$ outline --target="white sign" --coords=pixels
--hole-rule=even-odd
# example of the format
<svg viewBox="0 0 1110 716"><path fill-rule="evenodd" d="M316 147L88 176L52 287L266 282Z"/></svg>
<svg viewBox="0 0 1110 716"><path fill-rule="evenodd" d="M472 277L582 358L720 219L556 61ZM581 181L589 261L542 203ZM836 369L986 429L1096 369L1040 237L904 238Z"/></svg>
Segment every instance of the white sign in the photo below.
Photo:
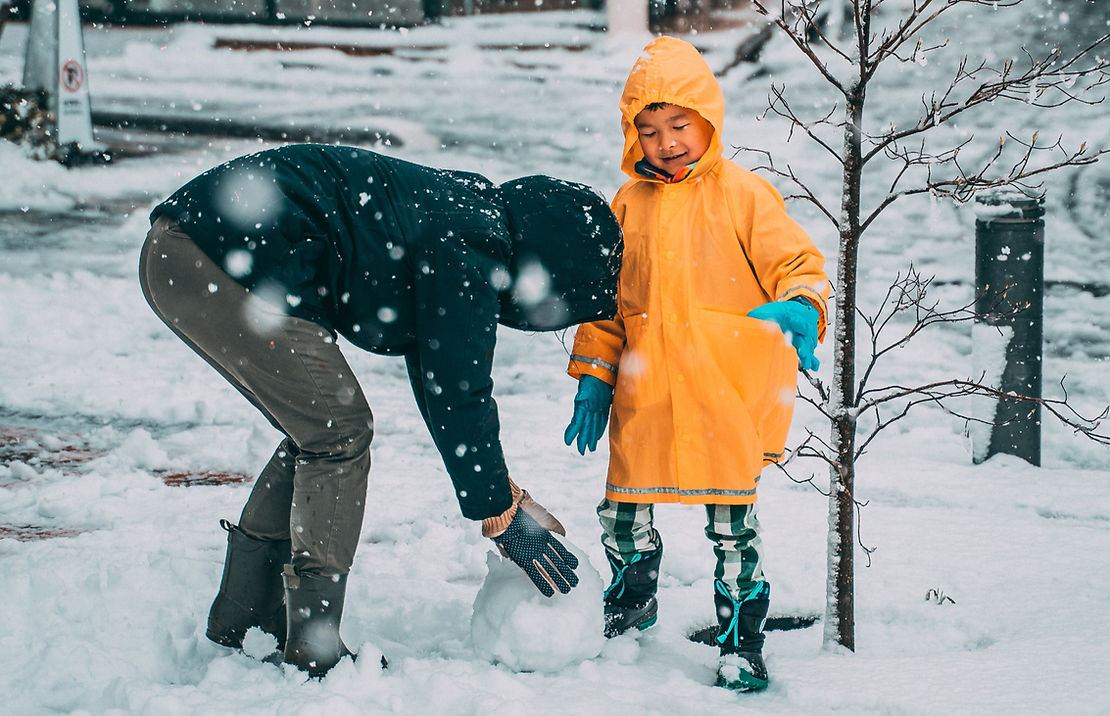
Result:
<svg viewBox="0 0 1110 716"><path fill-rule="evenodd" d="M56 118L56 140L59 147L73 143L86 152L103 148L94 141L91 118L91 109L82 30L77 0L33 0L30 27L25 59L23 82L25 89L45 90L49 99L49 108Z"/></svg>

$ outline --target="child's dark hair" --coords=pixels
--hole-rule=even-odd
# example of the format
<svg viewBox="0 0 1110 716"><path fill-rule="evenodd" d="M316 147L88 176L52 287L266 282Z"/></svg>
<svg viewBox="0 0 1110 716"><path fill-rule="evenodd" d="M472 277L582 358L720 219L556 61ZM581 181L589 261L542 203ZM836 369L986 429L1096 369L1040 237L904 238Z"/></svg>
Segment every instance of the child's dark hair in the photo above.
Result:
<svg viewBox="0 0 1110 716"><path fill-rule="evenodd" d="M655 102L645 106L643 109L645 111L656 111L667 107L670 103L662 102Z"/></svg>

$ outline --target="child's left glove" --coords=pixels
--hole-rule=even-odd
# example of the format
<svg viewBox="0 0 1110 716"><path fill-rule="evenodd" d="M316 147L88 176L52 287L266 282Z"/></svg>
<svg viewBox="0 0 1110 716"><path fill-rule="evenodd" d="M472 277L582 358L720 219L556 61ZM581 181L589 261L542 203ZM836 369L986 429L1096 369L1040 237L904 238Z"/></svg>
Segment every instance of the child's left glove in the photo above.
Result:
<svg viewBox="0 0 1110 716"><path fill-rule="evenodd" d="M807 371L816 371L820 364L814 353L817 343L819 314L816 308L807 299L796 297L786 301L777 301L765 304L750 311L747 315L753 319L772 321L778 324L784 333L790 335L791 341L797 352L800 366Z"/></svg>

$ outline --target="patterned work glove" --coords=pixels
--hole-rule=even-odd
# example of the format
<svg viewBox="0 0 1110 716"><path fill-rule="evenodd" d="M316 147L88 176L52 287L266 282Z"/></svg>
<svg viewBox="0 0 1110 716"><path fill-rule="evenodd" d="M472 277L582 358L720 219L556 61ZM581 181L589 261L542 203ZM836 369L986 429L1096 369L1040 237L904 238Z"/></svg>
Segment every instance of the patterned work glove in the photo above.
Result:
<svg viewBox="0 0 1110 716"><path fill-rule="evenodd" d="M564 434L565 444L569 446L577 439L577 448L583 456L587 448L592 452L596 449L598 441L604 433L607 424L614 388L604 381L590 375L583 375L580 379L574 402L573 417Z"/></svg>
<svg viewBox="0 0 1110 716"><path fill-rule="evenodd" d="M540 592L550 598L556 589L565 594L578 584L579 580L574 570L579 564L577 557L566 549L564 545L547 529L543 527L524 509L516 509L511 522L500 534L490 535L503 554L524 570Z"/></svg>
<svg viewBox="0 0 1110 716"><path fill-rule="evenodd" d="M778 301L765 304L754 309L747 314L751 318L775 322L790 339L797 352L800 367L808 371L816 371L820 364L814 353L817 343L818 325L819 315L817 309L806 299L797 297L786 301Z"/></svg>

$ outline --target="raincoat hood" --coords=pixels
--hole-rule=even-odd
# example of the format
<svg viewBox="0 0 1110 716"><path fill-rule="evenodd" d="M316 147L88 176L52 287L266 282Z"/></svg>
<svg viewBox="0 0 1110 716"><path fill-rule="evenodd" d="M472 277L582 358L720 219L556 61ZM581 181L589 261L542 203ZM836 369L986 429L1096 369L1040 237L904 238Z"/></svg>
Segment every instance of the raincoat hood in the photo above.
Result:
<svg viewBox="0 0 1110 716"><path fill-rule="evenodd" d="M643 179L635 170L636 163L644 158L638 140L634 119L646 106L656 103L667 103L696 111L713 126L714 131L709 147L697 164L691 176L705 173L720 160L723 151L721 139L724 117L724 98L723 93L711 69L694 46L680 39L664 36L655 39L645 47L630 73L625 85L620 102L622 129L625 139L621 165L623 171L632 178Z"/></svg>
<svg viewBox="0 0 1110 716"><path fill-rule="evenodd" d="M500 294L500 323L519 330L540 331L560 330L583 322L612 318L616 312L617 284L623 250L622 230L606 201L589 187L540 175L534 175L508 181L499 186L507 216L511 239L511 256L508 267L509 283Z"/></svg>

